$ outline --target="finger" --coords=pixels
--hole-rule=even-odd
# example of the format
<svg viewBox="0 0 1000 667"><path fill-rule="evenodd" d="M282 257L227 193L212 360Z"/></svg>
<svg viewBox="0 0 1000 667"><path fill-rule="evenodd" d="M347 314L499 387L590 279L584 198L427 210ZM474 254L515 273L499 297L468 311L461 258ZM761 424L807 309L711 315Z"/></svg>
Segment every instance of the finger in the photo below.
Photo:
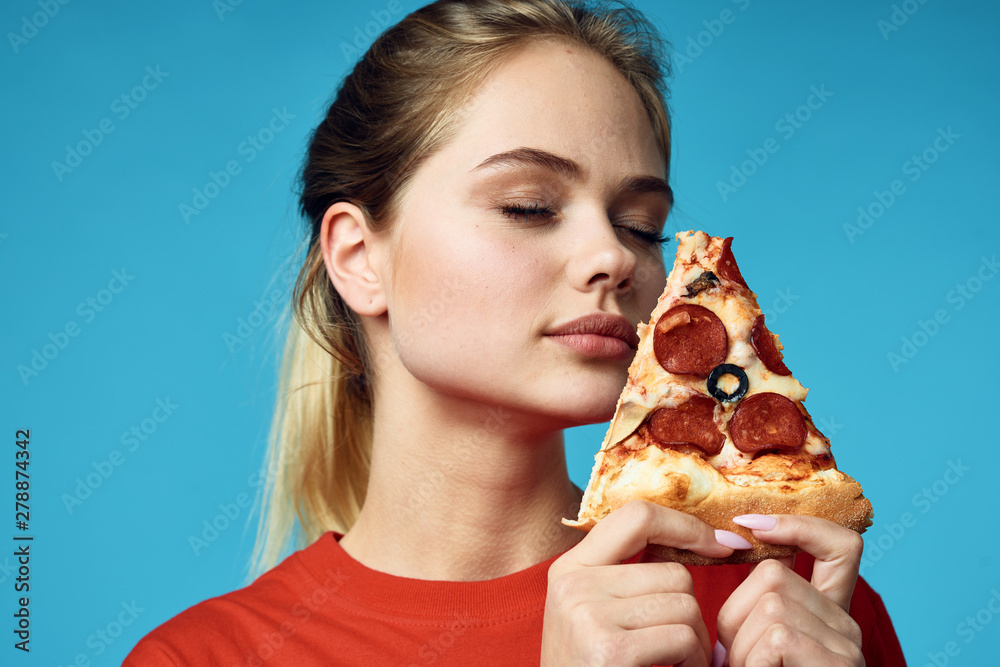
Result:
<svg viewBox="0 0 1000 667"><path fill-rule="evenodd" d="M593 591L600 591L599 597L608 597L628 599L644 595L663 593L682 593L694 595L693 580L690 572L683 564L663 562L661 563L641 563L622 565L595 566L587 569L588 579Z"/></svg>
<svg viewBox="0 0 1000 667"><path fill-rule="evenodd" d="M742 662L737 662L730 657L729 667L742 667L747 664L756 667L813 667L817 665L864 665L864 660L859 648L855 647L845 655L833 651L811 637L785 625L774 625L768 629Z"/></svg>
<svg viewBox="0 0 1000 667"><path fill-rule="evenodd" d="M659 665L675 665L675 667L708 667L712 652L705 652L695 631L689 625L679 625L657 626L628 631L624 636L633 657L627 661L614 660L607 664L633 664L638 666Z"/></svg>
<svg viewBox="0 0 1000 667"><path fill-rule="evenodd" d="M564 555L563 566L576 564L588 566L616 564L638 553L650 543L689 550L708 557L721 558L732 554L734 549L721 545L716 539L714 529L691 515L644 501L631 501L603 518L577 545Z"/></svg>
<svg viewBox="0 0 1000 667"><path fill-rule="evenodd" d="M811 580L814 587L829 597L845 610L849 610L850 602L858 574L863 544L863 540L857 532L821 518L804 515L746 515L732 519L736 523L752 529L754 536L762 542L785 545L796 545L816 558Z"/></svg>
<svg viewBox="0 0 1000 667"><path fill-rule="evenodd" d="M832 652L846 656L851 655L860 643L861 637L857 624L850 620L849 632L845 634L837 631L810 610L775 593L768 593L760 598L746 620L739 629L729 648L730 663L734 665L744 664L755 646L765 640L765 634L778 625L783 625L805 636L809 637Z"/></svg>
<svg viewBox="0 0 1000 667"><path fill-rule="evenodd" d="M758 564L746 579L739 585L722 606L717 618L717 631L720 640L728 649L743 626L751 621L753 614L759 612L758 603L763 599L778 595L786 601L812 613L836 631L850 637L856 625L845 610L789 568L773 559L768 559Z"/></svg>
<svg viewBox="0 0 1000 667"><path fill-rule="evenodd" d="M711 651L710 637L697 601L693 595L674 593L645 595L634 598L614 600L599 603L595 613L600 614L603 625L614 625L625 630L634 630L650 627L670 625L687 625L695 630L702 650L707 654Z"/></svg>
<svg viewBox="0 0 1000 667"><path fill-rule="evenodd" d="M772 559L777 561L789 569L793 569L794 567L795 556L793 554L792 556L788 556L776 558Z"/></svg>

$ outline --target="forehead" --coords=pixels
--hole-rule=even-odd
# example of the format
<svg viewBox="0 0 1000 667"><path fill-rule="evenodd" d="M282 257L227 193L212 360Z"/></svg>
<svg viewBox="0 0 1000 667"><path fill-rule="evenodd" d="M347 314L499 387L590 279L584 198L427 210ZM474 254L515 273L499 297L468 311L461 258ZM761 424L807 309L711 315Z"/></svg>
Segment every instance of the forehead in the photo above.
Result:
<svg viewBox="0 0 1000 667"><path fill-rule="evenodd" d="M526 46L514 54L492 73L462 109L458 134L432 159L450 177L461 178L489 156L523 146L541 149L570 159L582 165L587 180L616 181L625 176L647 175L665 177L665 168L650 121L636 91L609 61L583 46L564 41L551 40Z"/></svg>

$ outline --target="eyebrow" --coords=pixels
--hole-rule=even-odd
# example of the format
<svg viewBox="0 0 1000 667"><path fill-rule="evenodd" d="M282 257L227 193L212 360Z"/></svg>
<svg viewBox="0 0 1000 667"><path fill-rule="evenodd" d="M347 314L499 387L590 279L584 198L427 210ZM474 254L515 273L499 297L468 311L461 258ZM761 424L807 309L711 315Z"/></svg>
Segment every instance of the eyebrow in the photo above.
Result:
<svg viewBox="0 0 1000 667"><path fill-rule="evenodd" d="M577 162L544 150L526 147L521 147L490 156L470 171L474 171L491 166L503 167L538 166L575 180L582 179L583 169ZM670 204L675 203L672 190L668 183L659 177L649 176L628 176L619 181L617 190L639 193L660 193L666 196Z"/></svg>

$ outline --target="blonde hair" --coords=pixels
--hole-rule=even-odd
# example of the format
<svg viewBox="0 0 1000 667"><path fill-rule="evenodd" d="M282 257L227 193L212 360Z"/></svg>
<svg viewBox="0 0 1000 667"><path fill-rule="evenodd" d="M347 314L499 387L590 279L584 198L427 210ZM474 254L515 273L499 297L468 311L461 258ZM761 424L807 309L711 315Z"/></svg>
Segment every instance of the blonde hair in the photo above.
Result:
<svg viewBox="0 0 1000 667"><path fill-rule="evenodd" d="M385 230L397 216L408 182L421 161L446 143L460 125L462 107L485 79L520 47L542 39L562 39L587 47L608 60L631 83L647 112L667 169L670 161L670 131L665 80L669 73L666 46L651 23L624 0L596 4L563 0L439 0L413 12L378 37L344 80L324 119L310 136L307 155L300 176L300 211L308 225L307 253L293 290L292 313L281 366L278 397L269 438L267 472L251 568L251 578L277 564L287 549L308 546L325 532L350 530L364 502L371 459L373 366L357 315L342 300L328 278L317 238L324 213L336 201L347 201L361 208L373 230Z"/></svg>

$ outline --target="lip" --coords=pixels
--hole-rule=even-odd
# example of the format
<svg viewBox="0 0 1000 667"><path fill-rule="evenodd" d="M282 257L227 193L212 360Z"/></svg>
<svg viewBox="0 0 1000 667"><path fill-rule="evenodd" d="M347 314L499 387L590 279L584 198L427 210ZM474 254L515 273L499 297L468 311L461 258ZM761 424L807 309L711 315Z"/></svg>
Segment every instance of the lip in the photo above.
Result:
<svg viewBox="0 0 1000 667"><path fill-rule="evenodd" d="M545 334L557 342L577 350L589 356L612 358L627 357L636 353L639 340L633 325L623 316L600 312L586 315L557 326Z"/></svg>

